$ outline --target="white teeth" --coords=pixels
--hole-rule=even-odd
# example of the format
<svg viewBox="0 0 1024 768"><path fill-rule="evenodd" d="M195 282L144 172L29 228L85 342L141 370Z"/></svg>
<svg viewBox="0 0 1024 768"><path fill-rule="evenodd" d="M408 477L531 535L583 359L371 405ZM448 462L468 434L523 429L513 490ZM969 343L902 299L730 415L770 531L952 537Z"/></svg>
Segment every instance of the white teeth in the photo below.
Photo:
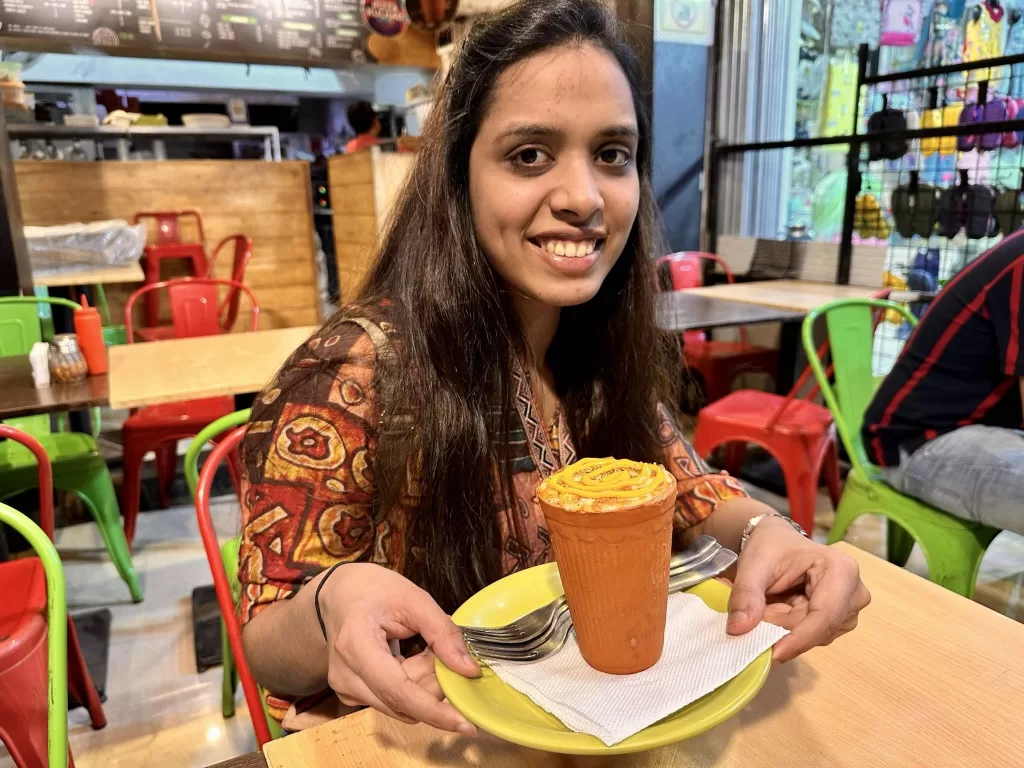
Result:
<svg viewBox="0 0 1024 768"><path fill-rule="evenodd" d="M597 247L597 242L593 240L579 241L571 241L543 240L538 242L539 247L551 254L568 258L577 258L593 254Z"/></svg>

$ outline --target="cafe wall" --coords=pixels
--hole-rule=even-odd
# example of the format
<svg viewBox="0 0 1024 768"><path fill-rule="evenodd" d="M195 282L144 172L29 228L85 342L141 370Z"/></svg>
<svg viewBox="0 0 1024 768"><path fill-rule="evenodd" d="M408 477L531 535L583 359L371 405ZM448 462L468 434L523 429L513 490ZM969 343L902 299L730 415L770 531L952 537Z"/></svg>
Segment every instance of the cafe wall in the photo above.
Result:
<svg viewBox="0 0 1024 768"><path fill-rule="evenodd" d="M94 163L20 161L14 164L24 224L45 226L119 218L132 221L138 211L197 209L203 218L208 252L225 236L243 232L253 240L253 252L244 280L256 295L261 307L260 328L308 325L319 323L317 284L308 163L300 162L275 162L216 160L185 160ZM133 287L108 286L107 294L114 323L123 316L123 304ZM229 277L233 255L227 246L215 263L214 277ZM172 273L166 266L163 275Z"/></svg>

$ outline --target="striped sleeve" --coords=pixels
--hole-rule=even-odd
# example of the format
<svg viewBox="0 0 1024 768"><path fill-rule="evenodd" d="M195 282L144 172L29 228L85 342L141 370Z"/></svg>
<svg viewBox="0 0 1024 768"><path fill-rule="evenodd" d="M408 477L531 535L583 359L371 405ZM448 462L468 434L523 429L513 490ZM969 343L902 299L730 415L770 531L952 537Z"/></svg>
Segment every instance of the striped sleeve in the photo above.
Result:
<svg viewBox="0 0 1024 768"><path fill-rule="evenodd" d="M997 284L993 285L988 294L987 307L998 349L1001 370L1005 375L1019 377L1024 376L1024 356L1021 351L1021 344L1024 339L1024 256L1020 256L1015 265L1000 278Z"/></svg>

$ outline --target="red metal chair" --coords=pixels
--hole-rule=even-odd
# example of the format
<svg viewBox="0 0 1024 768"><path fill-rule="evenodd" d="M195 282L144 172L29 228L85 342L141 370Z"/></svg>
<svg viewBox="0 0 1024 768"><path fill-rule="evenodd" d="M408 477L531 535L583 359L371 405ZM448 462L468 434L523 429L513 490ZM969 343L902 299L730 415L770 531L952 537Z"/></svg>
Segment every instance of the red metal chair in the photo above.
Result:
<svg viewBox="0 0 1024 768"><path fill-rule="evenodd" d="M700 455L707 456L720 445L725 445L725 466L730 473L736 475L742 466L747 442L760 445L778 461L783 471L792 518L808 531L813 529L815 507L820 476L824 473L833 509L837 507L842 491L838 462L838 443L831 413L828 408L811 401L820 389L816 383L803 398L798 397L812 372L808 366L786 396L753 390L739 390L702 409L698 415L694 446ZM828 352L828 341L816 350L820 360ZM888 298L889 288L875 293L874 298ZM875 327L881 322L885 312L879 311L875 317ZM829 365L825 374L830 377L833 369Z"/></svg>
<svg viewBox="0 0 1024 768"><path fill-rule="evenodd" d="M145 284L155 284L161 280L161 262L165 259L181 259L189 261L191 276L198 277L207 276L209 271L204 232L201 217L198 211L191 209L186 210L141 212L136 214L134 223L138 224L147 219L155 219L156 229L156 242L144 247L143 268L145 276ZM159 304L157 295L149 293L144 306L145 326L156 327L159 322ZM192 219L198 234L198 241L182 241L182 222Z"/></svg>
<svg viewBox="0 0 1024 768"><path fill-rule="evenodd" d="M133 540L140 503L142 458L151 450L155 451L160 500L164 507L168 506L177 462L177 441L197 434L203 427L235 410L233 396L222 396L161 405L148 406L131 413L122 428L123 454L122 509L124 516L126 538L130 546ZM224 286L247 294L251 304L251 332L258 329L259 304L249 287L231 280L211 278L184 278L145 286L132 294L125 305L125 325L129 344L134 342L131 314L136 301L150 292L167 289L171 308L172 324L176 339L220 334L217 286Z"/></svg>
<svg viewBox="0 0 1024 768"><path fill-rule="evenodd" d="M219 252L231 241L233 244L233 259L230 280L243 285L247 265L252 255L252 239L243 234L234 234L222 239L213 250L210 260L209 271L211 277ZM221 329L225 333L230 332L236 322L240 305L241 291L233 287L228 292L218 311Z"/></svg>
<svg viewBox="0 0 1024 768"><path fill-rule="evenodd" d="M202 466L196 491L196 503L198 526L213 577L216 596L246 701L259 747L272 739L258 686L248 666L242 641L242 631L237 608L221 554L220 543L212 522L210 510L210 495L214 476L219 465L227 458L229 468L234 465L233 456L237 455L237 449L244 436L246 427L242 426L233 430L217 443Z"/></svg>
<svg viewBox="0 0 1024 768"><path fill-rule="evenodd" d="M219 253L230 243L233 243L233 258L231 274L229 279L240 284L244 283L245 270L252 255L252 240L244 234L235 234L222 239L212 251L206 274L199 277L211 277ZM237 319L242 291L232 287L227 293L220 305L218 311L221 333L231 332ZM172 325L160 325L135 329L136 335L144 341L164 340L177 337Z"/></svg>
<svg viewBox="0 0 1024 768"><path fill-rule="evenodd" d="M725 466L730 473L737 474L742 465L747 442L760 445L776 459L782 468L792 519L810 532L813 528L819 478L824 473L833 507L837 507L841 493L837 440L831 413L828 408L811 401L818 390L816 383L804 399L797 397L812 373L809 366L801 375L791 391L785 396L754 390L741 390L731 393L699 410L693 448L702 456L708 456L720 445L726 445ZM819 358L827 351L827 343L818 350Z"/></svg>
<svg viewBox="0 0 1024 768"><path fill-rule="evenodd" d="M770 375L774 382L777 378L778 354L776 350L753 344L748 341L745 329L741 326L739 330L740 338L739 342L725 341L708 341L703 331L688 331L683 334L684 359L688 367L696 371L702 380L705 402L712 403L729 394L736 377L745 372L761 372ZM721 266L730 284L734 282L733 274L726 263L715 254L696 252L682 252L661 257L656 263L656 269L667 262L674 290L685 290L703 285L702 260L710 260Z"/></svg>
<svg viewBox="0 0 1024 768"><path fill-rule="evenodd" d="M18 768L41 768L47 764L47 653L46 586L43 565L37 557L28 557L0 563L0 637L0 740L6 745ZM100 700L85 663L73 621L67 616L67 647L68 687L76 699L87 709L94 730L103 728L107 722ZM21 443L36 457L40 500L40 527L52 542L54 535L52 468L44 447L33 437L11 426L0 424L0 437ZM69 765L73 765L69 748Z"/></svg>

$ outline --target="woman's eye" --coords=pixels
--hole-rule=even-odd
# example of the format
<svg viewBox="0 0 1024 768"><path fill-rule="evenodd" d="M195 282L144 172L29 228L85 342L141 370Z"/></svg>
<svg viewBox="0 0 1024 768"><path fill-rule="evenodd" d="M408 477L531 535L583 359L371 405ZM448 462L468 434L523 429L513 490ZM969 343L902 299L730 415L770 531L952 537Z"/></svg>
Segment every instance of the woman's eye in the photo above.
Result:
<svg viewBox="0 0 1024 768"><path fill-rule="evenodd" d="M630 153L623 148L613 147L601 150L597 156L598 160L604 164L614 166L624 166L630 161Z"/></svg>
<svg viewBox="0 0 1024 768"><path fill-rule="evenodd" d="M522 167L531 168L543 167L548 164L551 160L550 156L540 148L529 147L518 150L510 157L514 165Z"/></svg>

